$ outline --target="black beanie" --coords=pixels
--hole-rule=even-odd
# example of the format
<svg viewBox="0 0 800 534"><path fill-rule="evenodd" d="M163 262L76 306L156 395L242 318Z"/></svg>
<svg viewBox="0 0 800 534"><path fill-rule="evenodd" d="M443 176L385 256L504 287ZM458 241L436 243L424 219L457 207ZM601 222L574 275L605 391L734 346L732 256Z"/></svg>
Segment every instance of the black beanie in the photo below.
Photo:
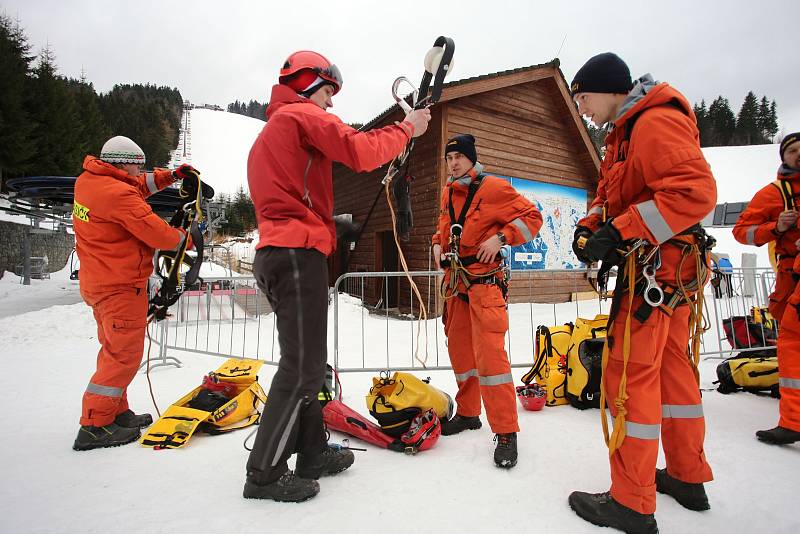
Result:
<svg viewBox="0 0 800 534"><path fill-rule="evenodd" d="M797 132L786 135L781 142L779 150L781 159L782 161L785 152L789 146L797 142L800 142L800 132Z"/></svg>
<svg viewBox="0 0 800 534"><path fill-rule="evenodd" d="M585 92L603 93L626 94L632 89L633 85L629 69L626 63L614 53L608 52L592 57L579 69L574 78L570 87L572 96L578 93Z"/></svg>
<svg viewBox="0 0 800 534"><path fill-rule="evenodd" d="M477 161L477 157L475 145L475 138L470 134L465 134L461 135L457 135L453 137L446 143L445 156L451 152L459 152L469 159L474 165Z"/></svg>

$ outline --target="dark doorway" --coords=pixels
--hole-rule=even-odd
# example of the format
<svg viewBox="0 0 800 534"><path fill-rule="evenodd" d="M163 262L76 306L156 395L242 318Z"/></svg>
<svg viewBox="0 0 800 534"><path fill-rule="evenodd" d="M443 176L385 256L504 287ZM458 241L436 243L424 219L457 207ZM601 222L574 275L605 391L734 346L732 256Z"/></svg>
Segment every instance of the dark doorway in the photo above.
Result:
<svg viewBox="0 0 800 534"><path fill-rule="evenodd" d="M396 272L399 268L399 259L393 233L392 231L384 231L376 233L376 248L379 253L376 258L376 270L384 272ZM395 308L398 306L399 277L384 277L379 280L378 286L379 290L378 295L380 307Z"/></svg>

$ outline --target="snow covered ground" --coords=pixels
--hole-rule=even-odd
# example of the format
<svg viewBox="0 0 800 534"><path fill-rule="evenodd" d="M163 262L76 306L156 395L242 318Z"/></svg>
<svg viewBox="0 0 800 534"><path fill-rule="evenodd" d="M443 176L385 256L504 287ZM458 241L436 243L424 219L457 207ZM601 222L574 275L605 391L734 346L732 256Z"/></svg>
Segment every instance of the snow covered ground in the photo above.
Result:
<svg viewBox="0 0 800 534"><path fill-rule="evenodd" d="M136 445L78 453L70 449L78 427L81 394L93 370L98 343L90 309L81 302L0 318L0 342L10 374L4 388L10 402L1 419L6 433L0 447L3 477L0 486L0 532L173 532L177 530L248 532L257 529L269 532L310 532L322 528L337 532L408 531L447 533L482 532L523 528L544 532L590 533L598 530L575 516L565 502L572 489L603 491L609 484L607 458L597 410L580 412L566 405L537 412L520 411L520 465L507 472L492 465L492 435L485 421L483 429L441 439L436 448L412 457L367 446L368 452L357 452L356 464L343 474L321 480L322 492L314 500L297 505L241 499L247 453L242 446L247 430L220 436L195 436L185 449L156 451ZM795 511L800 460L800 446L772 447L756 442L752 432L776 424L777 400L742 393L726 396L710 390L704 394L707 427L706 452L717 479L707 486L713 510L703 513L689 512L665 496L659 495L657 516L662 532L797 532L800 527ZM219 357L170 351L184 362L183 368L161 367L150 372L156 398L161 410L198 384L204 374L221 364ZM342 374L344 402L366 415L364 400L372 375L368 373ZM360 339L360 308L354 299L343 299L343 336ZM138 411L152 411L146 378L140 373L129 389L131 405ZM55 278L24 288L41 301L58 298L63 282ZM434 384L454 395L456 386L450 372L419 372L432 378ZM716 360L701 363L702 387L711 389ZM365 315L368 336L379 335L375 316ZM275 368L265 365L259 376L267 386ZM407 323L392 344L408 340ZM515 379L525 370L516 368Z"/></svg>

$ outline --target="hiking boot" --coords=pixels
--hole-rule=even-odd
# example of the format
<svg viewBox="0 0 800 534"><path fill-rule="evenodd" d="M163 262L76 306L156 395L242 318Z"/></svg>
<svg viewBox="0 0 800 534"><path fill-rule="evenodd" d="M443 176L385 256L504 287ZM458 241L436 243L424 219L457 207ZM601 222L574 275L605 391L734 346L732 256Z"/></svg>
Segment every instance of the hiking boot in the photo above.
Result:
<svg viewBox="0 0 800 534"><path fill-rule="evenodd" d="M654 514L641 514L616 502L611 496L609 492L594 494L576 491L570 494L568 501L571 508L583 519L597 526L610 527L618 529L630 534L658 534L658 529Z"/></svg>
<svg viewBox="0 0 800 534"><path fill-rule="evenodd" d="M516 433L507 433L505 434L496 434L494 440L497 444L494 453L494 461L496 466L509 469L516 465L518 456L517 449L517 437Z"/></svg>
<svg viewBox="0 0 800 534"><path fill-rule="evenodd" d="M465 430L474 430L482 428L482 424L478 416L472 417L467 417L456 414L453 418L447 421L443 421L441 424L442 435L448 436L449 435L453 435L461 432Z"/></svg>
<svg viewBox="0 0 800 534"><path fill-rule="evenodd" d="M659 493L670 495L680 504L687 509L695 511L702 511L709 510L710 507L703 483L687 483L670 476L665 469L656 469L656 488Z"/></svg>
<svg viewBox="0 0 800 534"><path fill-rule="evenodd" d="M136 440L140 437L140 432L139 428L128 428L113 423L101 427L91 426L81 426L77 437L72 448L77 451L84 451L98 448L115 447L130 443Z"/></svg>
<svg viewBox="0 0 800 534"><path fill-rule="evenodd" d="M122 427L131 428L145 428L153 424L153 417L149 414L136 414L131 410L129 409L119 414L115 418L114 423Z"/></svg>
<svg viewBox="0 0 800 534"><path fill-rule="evenodd" d="M777 427L767 430L756 431L757 438L761 441L772 444L791 444L800 441L800 432L794 431L777 425Z"/></svg>
<svg viewBox="0 0 800 534"><path fill-rule="evenodd" d="M334 475L343 471L350 467L354 462L354 455L352 451L339 445L328 444L327 448L320 455L314 455L298 454L295 469L297 476L307 479L317 479L321 476L325 476Z"/></svg>
<svg viewBox="0 0 800 534"><path fill-rule="evenodd" d="M319 484L316 480L312 480L301 478L292 471L289 470L277 480L265 485L260 485L250 481L246 481L243 492L243 497L250 499L269 499L280 502L301 502L309 499L318 494L320 489Z"/></svg>

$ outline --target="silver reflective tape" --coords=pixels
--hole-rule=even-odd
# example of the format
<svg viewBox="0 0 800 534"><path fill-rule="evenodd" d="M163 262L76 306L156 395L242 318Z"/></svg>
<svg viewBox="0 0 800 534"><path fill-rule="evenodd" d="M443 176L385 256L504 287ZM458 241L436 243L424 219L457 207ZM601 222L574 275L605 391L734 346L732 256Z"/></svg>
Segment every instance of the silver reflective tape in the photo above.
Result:
<svg viewBox="0 0 800 534"><path fill-rule="evenodd" d="M470 378L471 377L477 377L478 373L476 369L472 369L464 373L456 374L455 375L456 381L459 382L463 382Z"/></svg>
<svg viewBox="0 0 800 534"><path fill-rule="evenodd" d="M796 379L780 377L779 380L779 385L781 388L796 389L800 389L800 379Z"/></svg>
<svg viewBox="0 0 800 534"><path fill-rule="evenodd" d="M114 397L118 398L122 396L124 391L123 388L108 386L104 386L96 384L89 382L85 392L109 397Z"/></svg>
<svg viewBox="0 0 800 534"><path fill-rule="evenodd" d="M645 440L658 440L660 435L660 424L642 424L626 421L626 434L627 436Z"/></svg>
<svg viewBox="0 0 800 534"><path fill-rule="evenodd" d="M754 225L750 227L749 227L746 234L746 241L748 245L755 245L755 233L758 229L758 225Z"/></svg>
<svg viewBox="0 0 800 534"><path fill-rule="evenodd" d="M603 211L603 210L601 206L595 206L588 211L587 216L596 215L602 215Z"/></svg>
<svg viewBox="0 0 800 534"><path fill-rule="evenodd" d="M297 402L291 414L289 421L285 427L280 439L276 452L271 465L275 467L279 461L286 447L289 438L296 421L301 404L305 400L301 397Z"/></svg>
<svg viewBox="0 0 800 534"><path fill-rule="evenodd" d="M665 220L652 199L638 204L635 206L638 210L643 221L655 238L658 243L663 243L672 237L674 233Z"/></svg>
<svg viewBox="0 0 800 534"><path fill-rule="evenodd" d="M513 384L513 377L511 373L506 373L506 374L487 376L479 376L479 384L482 386L494 386L509 383Z"/></svg>
<svg viewBox="0 0 800 534"><path fill-rule="evenodd" d="M526 243L532 241L535 236L531 233L529 228L527 226L520 218L516 218L511 222L522 234L525 239Z"/></svg>
<svg viewBox="0 0 800 534"><path fill-rule="evenodd" d="M149 190L153 195L159 191L155 181L155 177L153 173L147 173L146 176L146 183Z"/></svg>
<svg viewBox="0 0 800 534"><path fill-rule="evenodd" d="M699 418L703 418L704 416L702 404L697 404L693 405L662 405L662 418L686 419Z"/></svg>

